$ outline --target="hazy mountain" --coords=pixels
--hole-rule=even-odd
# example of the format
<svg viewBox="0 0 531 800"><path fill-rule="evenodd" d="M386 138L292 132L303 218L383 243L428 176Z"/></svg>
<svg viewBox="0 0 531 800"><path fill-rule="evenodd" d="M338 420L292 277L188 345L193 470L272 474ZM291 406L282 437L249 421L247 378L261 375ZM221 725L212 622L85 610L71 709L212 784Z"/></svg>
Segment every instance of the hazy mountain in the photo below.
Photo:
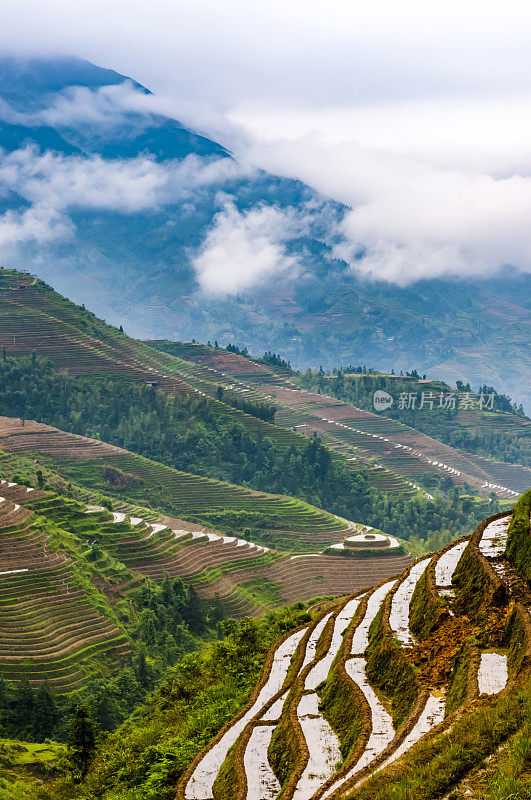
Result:
<svg viewBox="0 0 531 800"><path fill-rule="evenodd" d="M242 166L219 144L168 117L161 103L145 88L119 74L77 59L29 60L0 59L0 143L5 151L0 168L0 239L3 264L36 270L63 292L137 336L230 341L256 349L276 349L298 366L364 363L395 370L415 368L421 373L430 371L454 383L457 378L495 385L529 406L528 302L531 278L515 273L501 280L424 280L404 288L360 278L354 266L334 257L333 248L344 207L320 196L301 183Z"/></svg>

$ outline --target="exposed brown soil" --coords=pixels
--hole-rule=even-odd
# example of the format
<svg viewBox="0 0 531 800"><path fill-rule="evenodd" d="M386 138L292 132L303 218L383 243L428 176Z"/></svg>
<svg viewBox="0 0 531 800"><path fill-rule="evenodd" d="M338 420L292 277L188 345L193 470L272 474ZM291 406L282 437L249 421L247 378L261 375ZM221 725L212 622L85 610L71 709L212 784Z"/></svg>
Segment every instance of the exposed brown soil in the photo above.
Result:
<svg viewBox="0 0 531 800"><path fill-rule="evenodd" d="M109 582L100 576L93 576L90 581L100 592L104 594L112 605L115 605L119 600L123 599L123 593L120 589L117 584Z"/></svg>

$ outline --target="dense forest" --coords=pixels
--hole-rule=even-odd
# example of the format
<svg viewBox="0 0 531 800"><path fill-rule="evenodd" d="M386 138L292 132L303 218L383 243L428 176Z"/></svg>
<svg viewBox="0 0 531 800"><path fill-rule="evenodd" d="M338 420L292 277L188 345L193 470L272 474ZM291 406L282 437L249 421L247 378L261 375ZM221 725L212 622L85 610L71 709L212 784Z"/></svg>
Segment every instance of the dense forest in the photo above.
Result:
<svg viewBox="0 0 531 800"><path fill-rule="evenodd" d="M267 422L273 423L276 410L276 407L270 404L247 399L233 392L225 390L219 385L216 392L217 399L226 403L233 407Z"/></svg>
<svg viewBox="0 0 531 800"><path fill-rule="evenodd" d="M495 498L478 502L452 488L447 496L438 493L433 501L420 497L409 499L384 495L371 487L368 468L351 471L314 436L297 449L293 446L283 448L261 432L251 432L231 416L228 408L214 399L171 396L142 383L115 377L69 376L55 369L53 363L33 355L17 359L6 357L0 361L0 379L4 388L0 398L0 414L38 420L77 434L94 437L179 469L252 487L259 490L293 495L339 515L369 524L390 534L440 547L457 534L467 532L497 507Z"/></svg>
<svg viewBox="0 0 531 800"><path fill-rule="evenodd" d="M299 380L303 389L329 394L366 410L374 412L373 395L376 390L386 391L395 399L394 405L385 410L385 416L402 422L453 447L459 448L471 453L503 461L531 466L531 438L502 425L488 427L488 420L476 409L477 421L463 420L457 402L455 408L438 408L436 402L433 408L419 408L421 392L445 393L456 392L440 380L418 385L419 376L415 370L403 376L392 376L380 375L362 366L335 370L331 372L306 370ZM507 395L497 393L492 386L482 385L475 395L494 395L492 412L503 412L522 417L526 416L521 406L517 407ZM416 408L397 408L397 401L401 394L408 395L412 393L417 395ZM471 393L470 385L457 381L457 392Z"/></svg>

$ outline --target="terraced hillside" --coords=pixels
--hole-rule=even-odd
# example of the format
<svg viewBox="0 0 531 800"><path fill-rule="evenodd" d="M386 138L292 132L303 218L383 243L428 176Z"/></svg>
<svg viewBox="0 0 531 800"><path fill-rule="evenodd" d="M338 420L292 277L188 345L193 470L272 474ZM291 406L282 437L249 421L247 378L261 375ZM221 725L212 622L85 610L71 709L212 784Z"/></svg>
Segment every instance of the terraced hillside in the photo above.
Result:
<svg viewBox="0 0 531 800"><path fill-rule="evenodd" d="M134 340L62 297L40 280L26 273L5 269L0 271L0 344L9 355L27 355L34 351L53 360L57 367L71 374L114 375L150 384L167 393L197 396L211 395L216 414L243 424L253 435L259 433L271 437L280 448L302 448L305 443L302 433L291 427L271 424L218 401L215 397L218 386L231 386L231 379L227 379L226 369L244 373L247 380L259 377L262 381L285 384L284 378L265 366L226 351L199 345L182 345L172 342L168 352ZM411 494L415 491L409 483L390 473L382 480L378 470L372 483L378 488ZM198 363L187 360L180 355L193 355L200 351ZM244 386L236 391L249 391Z"/></svg>
<svg viewBox="0 0 531 800"><path fill-rule="evenodd" d="M493 491L502 499L515 498L530 482L531 470L471 455L447 445L398 421L357 407L327 395L301 390L293 379L297 376L278 372L243 356L231 353L221 356L215 348L175 343L151 342L155 346L191 358L204 367L202 389L209 394L217 384L228 387L235 393L276 403L276 424L311 436L316 431L330 448L345 455L355 469L357 463L369 463L374 484L384 491L396 491L412 494L415 489L419 490L418 481L426 473L448 476L458 485L468 484L481 494ZM485 415L485 425L515 424L512 418L507 422L503 415ZM224 366L223 373L215 375L212 365ZM524 420L517 424L530 425Z"/></svg>
<svg viewBox="0 0 531 800"><path fill-rule="evenodd" d="M486 458L481 466L466 454L448 446L399 422L362 410L333 398L303 391L269 387L269 392L283 405L277 415L278 423L302 425L308 433L318 432L326 443L347 454L351 452L375 459L377 464L415 484L426 472L444 473L458 485L470 484L479 494L494 491L503 499L518 496L518 491L497 483ZM518 484L520 492L525 486L515 475L511 483ZM527 476L531 471L525 470Z"/></svg>
<svg viewBox="0 0 531 800"><path fill-rule="evenodd" d="M143 381L156 380L161 387L171 391L194 391L178 378L166 375L166 365L176 360L157 353L121 333L117 329L105 324L88 311L75 305L59 295L43 282L28 274L6 269L0 271L0 345L11 354L27 354L34 351L53 360L57 366L74 374L86 373L126 375Z"/></svg>
<svg viewBox="0 0 531 800"><path fill-rule="evenodd" d="M0 485L0 676L19 683L24 677L33 682L48 680L60 691L69 691L81 685L90 675L101 674L102 667L108 671L131 652L127 631L105 593L96 587L97 570L78 562L72 534L59 527L54 520L54 495L2 479ZM71 514L81 514L79 505L69 500ZM123 596L115 582L116 601ZM100 588L106 587L106 580L101 580Z"/></svg>
<svg viewBox="0 0 531 800"><path fill-rule="evenodd" d="M84 499L97 496L102 490L113 499L113 519L101 508L92 515L91 538L116 560L136 574L158 581L166 575L181 577L206 600L221 599L227 613L237 617L262 611L269 607L322 595L337 595L365 587L403 567L410 559L399 550L354 558L320 552L333 542L339 543L364 527L334 516L293 498L271 495L176 471L100 441L65 433L49 426L10 418L0 418L0 469L6 474L12 473L16 459L23 455L34 469L48 467L54 475L61 476L61 486L84 486ZM56 500L54 511L46 510L58 524L70 529L79 525L79 512ZM146 504L156 511L141 510Z"/></svg>
<svg viewBox="0 0 531 800"><path fill-rule="evenodd" d="M349 596L285 636L272 647L260 682L246 707L199 754L182 777L177 792L177 800L227 800L231 798L270 800L337 798L377 799L395 796L429 800L453 791L452 797L472 795L472 788L488 788L488 772L494 773L521 729L529 730L529 693L531 686L531 593L525 577L531 551L531 493L520 498L512 523L512 514L498 514L485 520L470 537L409 565L399 576ZM523 755L513 769L512 797L524 797L528 764Z"/></svg>
<svg viewBox="0 0 531 800"><path fill-rule="evenodd" d="M34 351L42 357L50 358L59 369L74 375L122 376L128 379L151 385L168 394L202 397L207 393L214 394L218 385L213 371L156 349L130 338L115 328L98 319L89 311L70 302L34 276L13 270L0 270L0 344L7 354L15 356L28 355ZM212 398L211 405L217 417L241 424L253 434L262 434L271 437L280 448L285 449L294 446L300 449L305 443L303 437L292 430L273 425Z"/></svg>
<svg viewBox="0 0 531 800"><path fill-rule="evenodd" d="M154 385L169 394L215 395L220 385L231 394L277 403L275 426L214 399L216 412L237 420L251 431L269 436L282 448L304 446L303 435L316 431L330 448L346 457L352 470L368 463L372 484L381 491L409 496L423 491L417 483L425 472L451 477L458 485L469 484L483 496L494 490L501 499L512 498L525 488L529 470L506 471L487 462L480 462L407 426L327 397L295 390L290 371L269 366L230 352L202 345L156 342L157 348L132 339L59 295L36 277L12 270L2 270L0 274L0 343L8 354L21 355L34 351L53 360L57 367L74 374L120 375Z"/></svg>

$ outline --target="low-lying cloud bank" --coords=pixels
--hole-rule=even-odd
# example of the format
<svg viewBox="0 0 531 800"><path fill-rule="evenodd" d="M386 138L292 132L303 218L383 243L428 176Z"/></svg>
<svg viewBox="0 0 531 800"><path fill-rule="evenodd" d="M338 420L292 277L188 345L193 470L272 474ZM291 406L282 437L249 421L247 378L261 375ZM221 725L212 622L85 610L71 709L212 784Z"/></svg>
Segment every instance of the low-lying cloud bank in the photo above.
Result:
<svg viewBox="0 0 531 800"><path fill-rule="evenodd" d="M75 229L69 214L76 209L115 212L125 214L154 211L176 203L190 201L200 192L213 186L223 185L226 181L251 175L253 171L228 158L202 159L192 155L182 160L158 163L147 157L107 160L100 157L63 156L49 152L42 154L34 147L29 146L10 153L0 152L0 198L16 198L19 210L10 209L0 216L0 251L4 259L17 258L17 246L31 242L42 244L74 237Z"/></svg>
<svg viewBox="0 0 531 800"><path fill-rule="evenodd" d="M496 119L502 119L504 107L490 100L470 107L465 101L435 107L431 101L389 107L330 110L324 117L298 109L272 111L268 116L249 108L237 109L223 120L204 120L206 127L217 127L225 144L234 148L236 159L195 157L159 163L147 156L120 160L42 153L29 146L11 153L0 153L0 197L18 197L19 207L0 215L0 249L3 261L16 260L19 246L29 243L44 244L71 239L76 235L70 212L76 208L134 214L190 201L202 191L217 193L217 212L205 233L204 242L189 255L203 289L217 293L236 293L287 273L295 278L304 267L302 255L295 255L289 243L298 237L317 235L330 245L332 255L347 261L358 274L404 285L420 279L446 276L489 277L509 267L531 273L531 116L521 97L505 104L506 117L496 128ZM173 101L139 91L129 80L121 84L96 89L70 87L52 97L47 107L30 113L18 112L1 103L0 119L27 126L50 125L63 132L87 125L108 130L147 126L158 116L177 117ZM345 204L349 209L341 218L328 212L327 201L285 208L263 202L242 212L224 188L230 180L254 177L258 168L302 180L326 197ZM201 118L197 109L189 109L189 117ZM482 148L475 146L483 131Z"/></svg>
<svg viewBox="0 0 531 800"><path fill-rule="evenodd" d="M425 142L423 151L407 136L392 138L389 132L387 138L374 127L373 146L369 135L370 127L365 119L365 129L357 141L354 130L349 141L326 135L322 130L301 135L299 129L287 139L259 136L256 132L243 148L244 158L278 174L296 176L323 194L351 207L337 232L342 240L334 245L334 254L353 264L354 255L364 252L364 257L355 262L355 269L369 277L383 279L405 285L419 279L456 275L472 277L490 276L511 266L523 272L531 272L531 229L528 223L531 211L531 138L513 150L516 163L510 164L507 154L494 147L488 153L488 145L465 165L465 148L451 152L452 147L429 149ZM531 137L531 115L527 115L529 133Z"/></svg>
<svg viewBox="0 0 531 800"><path fill-rule="evenodd" d="M488 276L511 266L527 273L531 268L531 234L528 222L531 203L531 11L524 3L506 0L503 9L474 0L441 4L379 0L373 3L270 0L260 6L241 0L205 0L201 3L160 0L94 0L84 12L66 0L4 0L0 47L11 54L78 54L146 83L156 94L148 96L129 83L97 89L69 88L32 116L18 114L18 124L115 127L147 124L157 113L176 118L222 142L244 162L299 180L351 208L338 231L332 223L329 238L335 254L347 259L357 271L403 284L423 278L447 275ZM289 250L290 212L260 207L245 214L223 203L194 259L202 282L219 292L224 282L213 275L218 269L230 274L227 291L297 267ZM78 203L106 202L95 184L97 172L109 186L109 203L124 200L123 211L166 203L172 181L141 161L135 164L72 165L79 182ZM30 236L67 236L73 229L66 209L54 189L51 208L39 199L30 199L31 208L0 217L3 242ZM248 271L230 266L240 261L251 264ZM163 169L171 174L180 170L169 163ZM41 177L44 194L50 177Z"/></svg>
<svg viewBox="0 0 531 800"><path fill-rule="evenodd" d="M288 252L287 244L294 239L311 235L317 220L321 220L327 209L308 202L301 207L282 208L265 204L258 205L245 212L238 210L232 198L220 198L224 208L217 213L202 245L192 258L202 288L216 294L232 294L275 279L286 273L295 278L303 268L301 254L293 255Z"/></svg>

